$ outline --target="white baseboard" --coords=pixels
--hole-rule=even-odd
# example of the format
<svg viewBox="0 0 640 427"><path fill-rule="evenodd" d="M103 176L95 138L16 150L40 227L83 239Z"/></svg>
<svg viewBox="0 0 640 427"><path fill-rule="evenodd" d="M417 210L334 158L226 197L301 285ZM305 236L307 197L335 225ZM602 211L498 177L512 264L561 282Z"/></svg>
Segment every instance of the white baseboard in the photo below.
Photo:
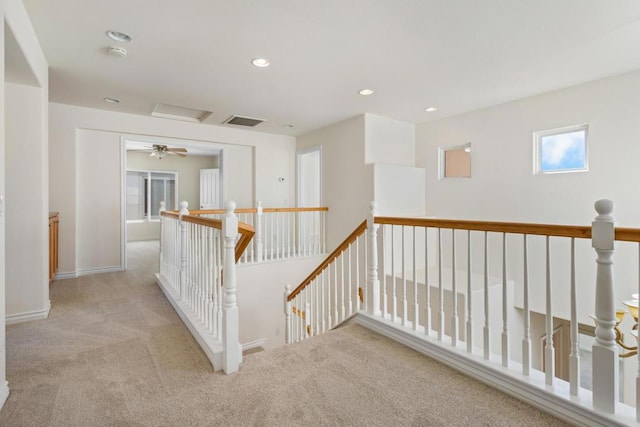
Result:
<svg viewBox="0 0 640 427"><path fill-rule="evenodd" d="M95 274L108 273L115 272L119 272L124 270L120 264L116 266L104 267L93 268L81 269L77 270L76 276L78 277L83 276Z"/></svg>
<svg viewBox="0 0 640 427"><path fill-rule="evenodd" d="M0 386L0 410L2 409L9 395L10 389L9 391L8 382L6 381L2 381L2 383Z"/></svg>
<svg viewBox="0 0 640 427"><path fill-rule="evenodd" d="M251 342L249 342L242 344L242 350L245 351L257 348L261 348L266 350L266 344L267 340L266 338L262 338Z"/></svg>
<svg viewBox="0 0 640 427"><path fill-rule="evenodd" d="M44 319L48 318L51 308L51 301L49 301L47 305L48 306L41 310L6 315L5 320L5 324L7 325L25 322Z"/></svg>
<svg viewBox="0 0 640 427"><path fill-rule="evenodd" d="M125 269L120 265L115 266L92 268L80 269L76 271L70 272L59 272L54 275L54 280L61 280L75 278L88 275L97 274L117 272L123 271Z"/></svg>
<svg viewBox="0 0 640 427"><path fill-rule="evenodd" d="M543 373L535 371L528 377L521 374L515 363L510 364L513 368L507 371L502 368L500 360L485 360L480 355L466 353L466 348L452 346L450 342L439 341L427 337L414 331L406 329L389 321L358 312L352 321L417 351L467 375L552 414L571 423L587 426L614 426L637 425L635 417L635 409L626 405L616 404L616 415L601 412L594 409L591 403L591 392L582 388L578 396L570 396L568 383L558 379L554 379L554 386L546 386Z"/></svg>

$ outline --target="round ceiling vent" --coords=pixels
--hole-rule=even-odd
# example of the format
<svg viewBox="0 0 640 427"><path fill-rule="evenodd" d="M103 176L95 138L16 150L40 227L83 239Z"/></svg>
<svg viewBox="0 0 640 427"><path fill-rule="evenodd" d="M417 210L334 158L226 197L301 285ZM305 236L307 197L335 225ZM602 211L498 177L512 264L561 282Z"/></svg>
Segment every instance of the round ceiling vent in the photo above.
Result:
<svg viewBox="0 0 640 427"><path fill-rule="evenodd" d="M112 46L107 49L107 53L110 55L120 57L126 57L127 55L127 51L125 48L114 46Z"/></svg>

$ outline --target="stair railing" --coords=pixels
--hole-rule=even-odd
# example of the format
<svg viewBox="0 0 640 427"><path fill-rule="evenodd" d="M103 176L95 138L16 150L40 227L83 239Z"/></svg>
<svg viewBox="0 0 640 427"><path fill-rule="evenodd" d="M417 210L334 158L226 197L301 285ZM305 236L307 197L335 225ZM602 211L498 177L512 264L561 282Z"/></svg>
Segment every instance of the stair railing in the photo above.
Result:
<svg viewBox="0 0 640 427"><path fill-rule="evenodd" d="M285 290L286 341L295 342L331 329L353 314L359 319L372 319L407 333L406 342L422 341L440 344L430 349L446 363L456 358L459 367L467 363L474 375L493 383L503 379L504 389L512 388L516 375L525 393L547 409L563 407L575 422L634 423L640 418L633 406L640 409L640 374L635 374L636 397L622 405L618 400L619 355L614 328L617 324L613 272L614 246L630 242L633 247L621 246L622 256L637 250L635 265L619 266L625 275L636 274L640 294L640 229L615 228L612 215L613 203L601 199L595 206L598 214L591 226L576 226L412 218L378 217L373 203L368 218L306 279L292 291L289 286ZM593 333L592 391L585 389L580 382L580 331ZM557 354L557 319L569 322L567 368L563 373L564 355ZM348 253L356 242L365 243L365 248L357 250L356 263ZM588 306L577 295L595 295L594 305ZM351 307L351 301L359 301L358 292L363 292L363 304ZM588 315L595 318L595 327ZM597 258L593 264L593 249ZM366 275L353 278L364 271ZM533 317L544 321L533 322Z"/></svg>
<svg viewBox="0 0 640 427"><path fill-rule="evenodd" d="M325 232L325 217L328 207L278 208L265 208L259 200L255 208L239 208L235 210L240 221L254 227L255 231L253 243L238 261L241 264L281 260L293 258L319 255L326 253ZM191 215L220 219L224 214L225 210L199 210L191 211Z"/></svg>
<svg viewBox="0 0 640 427"><path fill-rule="evenodd" d="M187 325L209 357L215 369L222 369L228 374L237 371L242 360L239 339L239 323L236 296L236 264L250 243L254 233L253 227L247 224L240 223L234 213L235 203L229 201L222 220L190 215L187 202L182 201L179 212L169 212L161 209L160 272L158 279L165 294L183 320Z"/></svg>

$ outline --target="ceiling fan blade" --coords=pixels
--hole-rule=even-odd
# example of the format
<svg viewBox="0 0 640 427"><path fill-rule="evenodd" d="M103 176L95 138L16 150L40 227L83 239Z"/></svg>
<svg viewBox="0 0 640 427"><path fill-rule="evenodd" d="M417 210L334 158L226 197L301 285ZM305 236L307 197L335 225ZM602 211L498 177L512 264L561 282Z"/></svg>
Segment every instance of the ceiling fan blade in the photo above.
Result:
<svg viewBox="0 0 640 427"><path fill-rule="evenodd" d="M176 153L179 152L183 153L187 153L187 149L183 148L177 148L173 147L175 148L167 148L167 151Z"/></svg>
<svg viewBox="0 0 640 427"><path fill-rule="evenodd" d="M176 155L180 157L186 157L187 155L180 152L168 151L167 150L167 154Z"/></svg>

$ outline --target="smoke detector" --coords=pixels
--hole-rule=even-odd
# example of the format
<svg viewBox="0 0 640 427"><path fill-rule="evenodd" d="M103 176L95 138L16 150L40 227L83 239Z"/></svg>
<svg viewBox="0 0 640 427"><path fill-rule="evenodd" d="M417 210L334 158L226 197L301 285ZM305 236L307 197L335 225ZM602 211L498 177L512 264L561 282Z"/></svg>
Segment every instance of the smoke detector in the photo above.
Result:
<svg viewBox="0 0 640 427"><path fill-rule="evenodd" d="M112 47L108 47L107 52L110 55L118 57L126 57L127 55L127 51L125 48L114 46L110 46Z"/></svg>

